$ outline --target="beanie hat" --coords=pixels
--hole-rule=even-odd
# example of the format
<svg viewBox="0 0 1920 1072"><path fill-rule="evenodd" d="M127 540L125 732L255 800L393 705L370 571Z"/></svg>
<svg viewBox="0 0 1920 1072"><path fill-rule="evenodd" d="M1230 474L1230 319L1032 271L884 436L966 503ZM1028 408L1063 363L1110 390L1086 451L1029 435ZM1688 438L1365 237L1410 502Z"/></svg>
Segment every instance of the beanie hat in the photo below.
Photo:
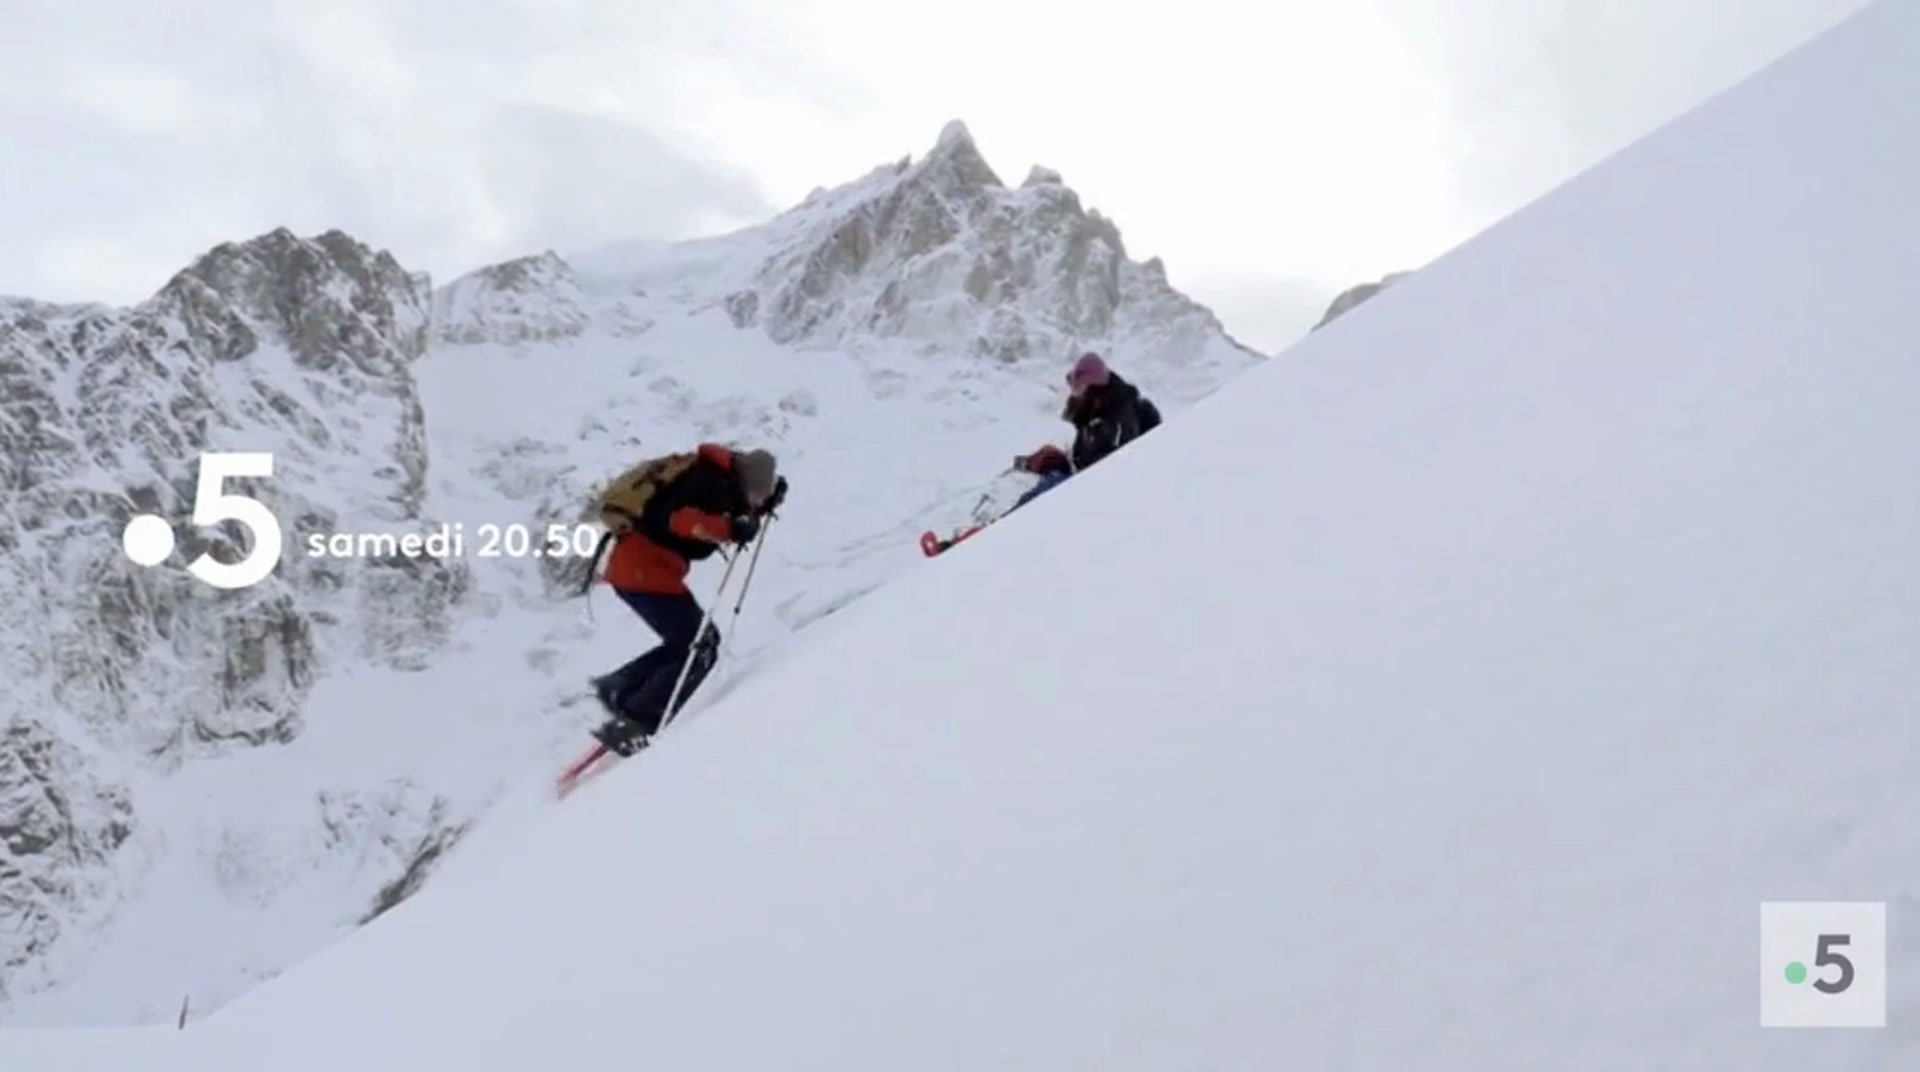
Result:
<svg viewBox="0 0 1920 1072"><path fill-rule="evenodd" d="M771 495L776 481L776 464L774 456L765 450L755 449L736 453L734 460L734 468L743 491L749 499L757 503Z"/></svg>
<svg viewBox="0 0 1920 1072"><path fill-rule="evenodd" d="M1111 374L1104 361L1096 354L1090 352L1082 355L1071 368L1066 377L1066 384L1076 393L1090 387L1107 385Z"/></svg>

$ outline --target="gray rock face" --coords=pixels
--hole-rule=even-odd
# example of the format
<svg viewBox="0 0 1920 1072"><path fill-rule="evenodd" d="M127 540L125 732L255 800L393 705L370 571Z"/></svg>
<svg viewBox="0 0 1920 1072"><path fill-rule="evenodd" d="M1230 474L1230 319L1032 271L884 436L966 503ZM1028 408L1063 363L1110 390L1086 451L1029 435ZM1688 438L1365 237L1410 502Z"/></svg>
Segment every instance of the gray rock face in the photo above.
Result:
<svg viewBox="0 0 1920 1072"><path fill-rule="evenodd" d="M963 124L949 123L931 152L916 163L905 159L838 190L819 193L767 227L781 237L751 286L723 300L736 325L759 327L777 342L843 347L863 339L910 340L944 348L954 339L971 339L974 352L1000 361L1060 360L1071 351L1142 333L1166 339L1167 352L1190 355L1223 330L1214 315L1170 286L1158 261L1132 262L1115 223L1083 205L1055 172L1036 166L1018 189L1007 188L989 166Z"/></svg>
<svg viewBox="0 0 1920 1072"><path fill-rule="evenodd" d="M1319 322L1314 325L1314 330L1324 326L1410 274L1410 270L1388 274L1378 281L1353 286L1335 297Z"/></svg>
<svg viewBox="0 0 1920 1072"><path fill-rule="evenodd" d="M428 346L429 285L387 256L336 232L305 240L282 230L211 250L142 304L125 310L0 299L0 681L0 725L0 800L27 818L0 856L10 914L37 922L24 930L0 929L0 977L25 963L56 934L70 898L139 827L123 779L139 767L171 768L205 754L292 739L301 729L301 705L323 662L332 656L405 667L436 644L465 585L457 564L418 560L308 557L304 540L340 530L419 529L427 469L423 414L409 368ZM216 590L181 568L202 553L233 563L255 544L243 524L192 525L202 451L265 451L275 456L272 478L230 480L223 491L254 496L269 508L285 532L280 566L264 582L241 590ZM143 512L168 521L177 549L157 568L137 567L121 553L121 530Z"/></svg>
<svg viewBox="0 0 1920 1072"><path fill-rule="evenodd" d="M34 723L14 722L0 732L0 917L8 921L4 934L5 970L0 970L0 1000L8 997L16 970L47 951L61 932L69 907L111 895L115 876L114 855L132 833L133 814L129 792L123 784L91 774L86 753Z"/></svg>

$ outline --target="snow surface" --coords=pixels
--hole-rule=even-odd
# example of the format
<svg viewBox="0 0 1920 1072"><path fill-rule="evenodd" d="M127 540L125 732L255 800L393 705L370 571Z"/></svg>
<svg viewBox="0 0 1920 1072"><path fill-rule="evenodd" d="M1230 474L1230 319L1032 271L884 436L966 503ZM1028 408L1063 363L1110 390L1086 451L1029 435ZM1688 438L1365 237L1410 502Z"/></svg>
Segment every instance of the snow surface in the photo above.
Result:
<svg viewBox="0 0 1920 1072"><path fill-rule="evenodd" d="M0 1032L0 1067L68 1070L611 1069L1908 1069L1920 1066L1920 942L1904 924L1920 888L1915 691L1920 637L1919 371L1912 297L1920 283L1920 184L1919 8L1888 0L1496 226L1006 522L822 621L647 754L556 807L539 772L464 842L422 894L183 1032ZM1758 903L1799 898L1889 901L1889 1029L1769 1032L1757 1026Z"/></svg>

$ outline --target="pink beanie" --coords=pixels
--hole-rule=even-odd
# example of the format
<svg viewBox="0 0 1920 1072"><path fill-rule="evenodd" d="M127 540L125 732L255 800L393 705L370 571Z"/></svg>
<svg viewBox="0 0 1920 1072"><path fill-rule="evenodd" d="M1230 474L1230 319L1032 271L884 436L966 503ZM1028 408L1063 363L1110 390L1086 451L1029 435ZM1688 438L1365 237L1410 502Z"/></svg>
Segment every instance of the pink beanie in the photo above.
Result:
<svg viewBox="0 0 1920 1072"><path fill-rule="evenodd" d="M1096 354L1090 352L1082 355L1071 368L1066 377L1066 382L1075 392L1091 386L1103 386L1108 382L1110 374L1105 362Z"/></svg>

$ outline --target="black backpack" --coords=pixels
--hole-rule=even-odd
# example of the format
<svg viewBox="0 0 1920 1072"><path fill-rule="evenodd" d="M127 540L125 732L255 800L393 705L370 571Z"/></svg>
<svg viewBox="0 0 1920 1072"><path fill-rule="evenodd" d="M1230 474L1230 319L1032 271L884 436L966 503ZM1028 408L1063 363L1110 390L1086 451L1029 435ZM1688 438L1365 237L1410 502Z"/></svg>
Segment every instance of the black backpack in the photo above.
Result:
<svg viewBox="0 0 1920 1072"><path fill-rule="evenodd" d="M1154 403L1143 396L1138 401L1136 407L1138 417L1140 433L1143 434L1159 426L1161 422L1161 415Z"/></svg>

